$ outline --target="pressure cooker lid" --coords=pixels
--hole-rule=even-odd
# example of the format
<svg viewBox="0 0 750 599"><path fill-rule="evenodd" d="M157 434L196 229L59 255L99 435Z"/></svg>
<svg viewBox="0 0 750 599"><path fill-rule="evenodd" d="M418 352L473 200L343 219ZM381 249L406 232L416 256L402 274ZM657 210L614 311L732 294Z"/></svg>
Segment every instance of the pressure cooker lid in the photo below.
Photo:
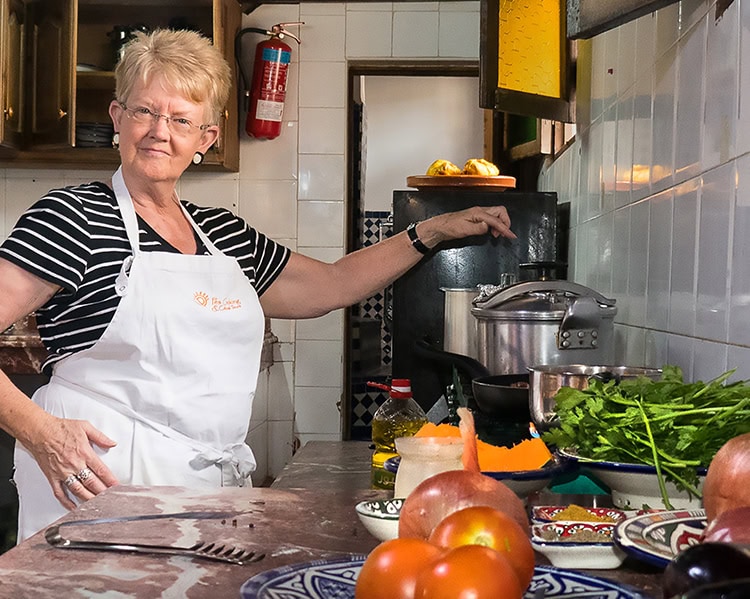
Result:
<svg viewBox="0 0 750 599"><path fill-rule="evenodd" d="M487 284L480 287L480 294L473 301L472 314L478 319L511 320L561 320L574 304L585 304L591 309L596 310L601 318L613 318L617 311L614 299L606 298L594 290L579 284L568 281L556 280L546 280L542 281L527 281L504 287L495 287Z"/></svg>

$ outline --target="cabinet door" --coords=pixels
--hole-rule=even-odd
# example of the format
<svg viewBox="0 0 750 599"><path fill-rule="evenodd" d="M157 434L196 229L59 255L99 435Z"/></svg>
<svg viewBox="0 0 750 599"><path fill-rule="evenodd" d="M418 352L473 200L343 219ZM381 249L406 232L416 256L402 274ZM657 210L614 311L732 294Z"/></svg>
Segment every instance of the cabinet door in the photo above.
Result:
<svg viewBox="0 0 750 599"><path fill-rule="evenodd" d="M20 147L21 142L24 100L23 93L23 79L25 55L24 48L24 19L25 15L24 6L21 0L0 0L0 154L7 153L12 153Z"/></svg>
<svg viewBox="0 0 750 599"><path fill-rule="evenodd" d="M73 28L76 5L76 0L37 0L30 5L32 9L31 35L30 46L32 70L30 91L31 130L31 147L34 149L68 147L72 145L74 122L72 111L74 64L74 41L76 37Z"/></svg>
<svg viewBox="0 0 750 599"><path fill-rule="evenodd" d="M239 171L238 107L236 81L236 62L234 56L234 39L241 25L241 8L237 0L213 0L213 41L222 51L232 70L232 87L229 97L228 104L225 108L221 122L221 133L219 138L206 156L206 164L218 164L231 171Z"/></svg>

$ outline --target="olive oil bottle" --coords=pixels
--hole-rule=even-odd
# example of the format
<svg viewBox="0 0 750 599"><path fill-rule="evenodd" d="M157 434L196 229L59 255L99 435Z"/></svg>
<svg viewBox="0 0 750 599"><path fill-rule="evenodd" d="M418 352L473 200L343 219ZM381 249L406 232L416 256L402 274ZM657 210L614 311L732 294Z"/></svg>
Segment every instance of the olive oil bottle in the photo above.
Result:
<svg viewBox="0 0 750 599"><path fill-rule="evenodd" d="M395 473L386 470L384 465L387 460L397 455L395 444L395 438L413 436L428 421L425 412L413 398L409 379L393 379L390 387L376 383L369 384L389 391L389 397L378 409L373 417L372 426L372 439L374 446L371 467L371 482L373 488L393 490L395 482Z"/></svg>

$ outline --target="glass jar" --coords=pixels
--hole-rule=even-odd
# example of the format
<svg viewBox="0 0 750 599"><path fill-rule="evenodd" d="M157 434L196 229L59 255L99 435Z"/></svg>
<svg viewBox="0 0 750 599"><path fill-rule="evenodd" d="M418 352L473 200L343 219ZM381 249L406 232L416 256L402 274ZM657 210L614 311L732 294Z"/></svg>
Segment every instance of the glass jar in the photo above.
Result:
<svg viewBox="0 0 750 599"><path fill-rule="evenodd" d="M436 474L446 471L463 469L462 458L464 445L462 439L454 437L405 437L394 440L400 460L395 479L394 498L406 498L419 483Z"/></svg>

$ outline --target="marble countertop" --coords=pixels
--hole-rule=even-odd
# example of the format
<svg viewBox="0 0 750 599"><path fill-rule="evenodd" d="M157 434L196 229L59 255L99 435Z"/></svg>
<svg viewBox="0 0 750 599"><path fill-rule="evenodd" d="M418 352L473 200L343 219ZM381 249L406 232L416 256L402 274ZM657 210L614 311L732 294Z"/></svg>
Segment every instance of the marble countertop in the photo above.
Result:
<svg viewBox="0 0 750 599"><path fill-rule="evenodd" d="M226 488L212 492L201 492L178 487L113 487L62 518L64 534L91 539L190 544L200 539L266 552L264 561L241 566L190 558L65 549L50 547L41 531L0 557L0 596L45 598L134 597L216 598L238 597L242 583L255 574L285 565L370 552L378 543L362 526L353 508L359 501L387 497L387 492L369 489L369 448L366 442L311 442L303 447L270 488ZM610 578L642 589L654 597L660 597L660 570L627 561L619 570L586 572L591 575ZM172 514L197 511L219 512L219 517L207 519L168 518L157 520L76 525L81 520L157 514Z"/></svg>
<svg viewBox="0 0 750 599"><path fill-rule="evenodd" d="M4 331L0 331L0 369L7 374L37 374L41 372L41 366L49 355L41 340L37 330L35 317L31 314Z"/></svg>
<svg viewBox="0 0 750 599"><path fill-rule="evenodd" d="M266 553L266 557L260 562L244 565L233 565L193 558L57 548L48 545L42 531L0 557L0 597L87 598L95 596L130 597L218 598L238 597L242 584L254 574L288 564L366 553L377 544L361 525L351 506L367 496L368 492L351 494L333 489L328 492L255 488L226 488L214 493L202 493L174 487L145 488L120 486L113 488L89 501L62 520L66 522L137 515L212 511L221 516L213 519L166 519L63 526L63 536L92 540L115 540L122 542L192 545L201 539ZM343 517L335 513L345 507L352 517Z"/></svg>

